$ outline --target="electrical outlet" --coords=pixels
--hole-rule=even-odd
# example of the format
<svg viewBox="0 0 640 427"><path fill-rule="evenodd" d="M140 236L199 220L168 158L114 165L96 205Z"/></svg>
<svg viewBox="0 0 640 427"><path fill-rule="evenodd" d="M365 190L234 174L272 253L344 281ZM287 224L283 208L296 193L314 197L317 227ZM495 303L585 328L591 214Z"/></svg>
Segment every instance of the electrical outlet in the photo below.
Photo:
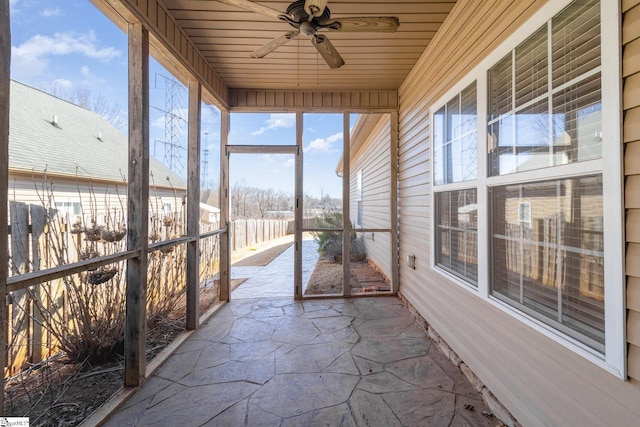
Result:
<svg viewBox="0 0 640 427"><path fill-rule="evenodd" d="M410 268L415 270L416 268L416 258L415 254L408 254L406 258L407 266Z"/></svg>

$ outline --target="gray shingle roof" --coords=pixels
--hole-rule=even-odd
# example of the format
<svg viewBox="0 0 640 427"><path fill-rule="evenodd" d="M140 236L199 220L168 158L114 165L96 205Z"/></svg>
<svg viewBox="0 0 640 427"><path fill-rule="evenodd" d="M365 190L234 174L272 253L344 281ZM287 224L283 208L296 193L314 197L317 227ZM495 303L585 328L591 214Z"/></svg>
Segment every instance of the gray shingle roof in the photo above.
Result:
<svg viewBox="0 0 640 427"><path fill-rule="evenodd" d="M127 179L128 153L128 138L101 116L89 110L13 80L10 83L10 125L9 148L9 171L44 172L67 175L74 177L100 179L121 182ZM186 188L185 181L156 159L150 158L150 170L153 175L153 183L158 186L168 186L167 176L174 188ZM55 115L57 119L57 127L52 123Z"/></svg>

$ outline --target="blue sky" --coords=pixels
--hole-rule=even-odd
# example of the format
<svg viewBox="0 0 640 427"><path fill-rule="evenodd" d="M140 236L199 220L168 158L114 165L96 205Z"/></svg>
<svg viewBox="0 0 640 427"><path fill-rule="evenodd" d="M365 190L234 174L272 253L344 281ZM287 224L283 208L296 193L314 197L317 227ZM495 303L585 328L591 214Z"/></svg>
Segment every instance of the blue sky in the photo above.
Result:
<svg viewBox="0 0 640 427"><path fill-rule="evenodd" d="M120 106L126 124L127 86L127 39L125 34L112 23L87 0L9 0L11 6L12 38L12 56L11 73L13 79L37 88L47 90L53 87L63 90L87 90L94 96L100 96L111 104ZM304 192L311 195L329 194L333 197L341 196L341 179L336 177L335 171L342 149L342 114L305 114L304 119L304 155L305 161ZM151 154L163 161L168 157L165 153L166 139L165 113L169 112L176 117L175 140L183 144L186 137L186 124L187 91L181 85L174 89L174 103L167 102L167 90L166 77L171 75L155 61L151 59L150 88ZM231 120L230 144L295 144L295 115L280 114L232 114ZM259 187L271 187L289 193L293 193L293 156L268 155L262 156L239 156L232 164L231 181ZM208 152L208 175L205 180L210 186L219 182L218 174L220 127L219 113L214 108L204 108L202 116L202 145ZM173 157L173 165L177 172L184 174L185 162L181 157Z"/></svg>

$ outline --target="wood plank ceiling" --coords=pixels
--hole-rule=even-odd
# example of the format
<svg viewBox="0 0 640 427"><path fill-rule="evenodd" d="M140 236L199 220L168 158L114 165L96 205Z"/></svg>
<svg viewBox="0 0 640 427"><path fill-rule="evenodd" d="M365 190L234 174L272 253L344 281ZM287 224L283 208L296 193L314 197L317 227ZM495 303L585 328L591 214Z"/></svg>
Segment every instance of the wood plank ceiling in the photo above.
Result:
<svg viewBox="0 0 640 427"><path fill-rule="evenodd" d="M301 35L263 58L251 58L249 54L269 41L294 29L288 23L212 0L161 0L167 10L226 84L233 89L318 90L397 90L455 4L455 0L413 0L393 1L371 0L330 0L328 4L332 18L351 16L397 16L401 24L396 33L322 31L331 41L347 64L338 69L329 69L308 38ZM285 12L290 2L265 0L258 3Z"/></svg>

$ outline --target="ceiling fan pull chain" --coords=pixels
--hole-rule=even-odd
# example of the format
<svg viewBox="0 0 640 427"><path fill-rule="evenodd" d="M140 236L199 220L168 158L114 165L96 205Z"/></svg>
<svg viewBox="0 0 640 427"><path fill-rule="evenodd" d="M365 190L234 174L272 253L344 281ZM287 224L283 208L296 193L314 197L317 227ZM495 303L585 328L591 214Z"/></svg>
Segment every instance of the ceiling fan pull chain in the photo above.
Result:
<svg viewBox="0 0 640 427"><path fill-rule="evenodd" d="M300 40L298 37L297 42L297 76L298 86L300 86Z"/></svg>

